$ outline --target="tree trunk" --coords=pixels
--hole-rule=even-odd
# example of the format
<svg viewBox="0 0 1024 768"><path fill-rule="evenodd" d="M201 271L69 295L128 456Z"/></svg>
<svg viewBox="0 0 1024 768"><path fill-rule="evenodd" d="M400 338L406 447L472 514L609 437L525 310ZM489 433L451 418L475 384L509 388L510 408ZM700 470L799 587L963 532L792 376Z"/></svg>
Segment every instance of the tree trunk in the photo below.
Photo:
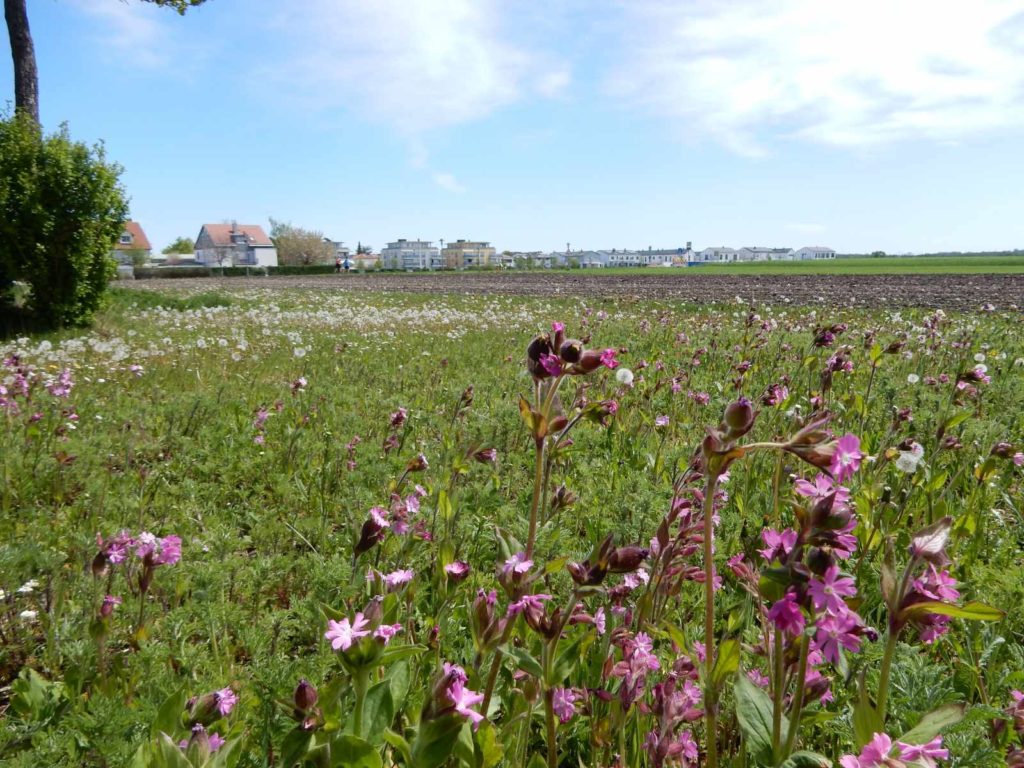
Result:
<svg viewBox="0 0 1024 768"><path fill-rule="evenodd" d="M30 31L26 6L26 0L4 0L5 17L8 29L14 67L15 87L15 102L16 112L23 112L39 124L38 72L33 43Z"/></svg>

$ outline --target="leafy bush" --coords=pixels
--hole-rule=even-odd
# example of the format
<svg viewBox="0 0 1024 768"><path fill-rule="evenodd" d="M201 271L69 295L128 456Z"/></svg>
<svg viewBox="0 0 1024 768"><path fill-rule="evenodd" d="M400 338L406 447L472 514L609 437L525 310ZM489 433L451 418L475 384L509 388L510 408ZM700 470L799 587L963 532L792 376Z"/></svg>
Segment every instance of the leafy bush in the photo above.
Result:
<svg viewBox="0 0 1024 768"><path fill-rule="evenodd" d="M0 121L0 299L9 304L10 288L14 281L23 281L32 288L26 307L39 319L58 326L86 323L101 303L104 292L116 269L110 254L129 210L119 179L121 167L107 162L102 144L92 147L72 140L65 125L54 135L44 136L30 120L17 116Z"/></svg>

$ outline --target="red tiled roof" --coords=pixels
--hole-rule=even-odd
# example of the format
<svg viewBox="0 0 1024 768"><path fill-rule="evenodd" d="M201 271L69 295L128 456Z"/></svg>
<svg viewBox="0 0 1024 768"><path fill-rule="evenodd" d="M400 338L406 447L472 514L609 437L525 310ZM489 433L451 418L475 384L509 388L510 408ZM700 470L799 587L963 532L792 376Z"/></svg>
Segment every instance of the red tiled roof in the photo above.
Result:
<svg viewBox="0 0 1024 768"><path fill-rule="evenodd" d="M213 241L215 246L231 246L231 235L233 230L242 232L248 237L250 245L263 246L273 246L272 242L260 225L236 224L206 224L202 226Z"/></svg>
<svg viewBox="0 0 1024 768"><path fill-rule="evenodd" d="M151 244L139 223L134 221L129 221L125 223L124 232L130 235L132 239L131 243L126 244L119 241L115 244L115 248L121 250L134 250L139 249L148 250L152 250Z"/></svg>

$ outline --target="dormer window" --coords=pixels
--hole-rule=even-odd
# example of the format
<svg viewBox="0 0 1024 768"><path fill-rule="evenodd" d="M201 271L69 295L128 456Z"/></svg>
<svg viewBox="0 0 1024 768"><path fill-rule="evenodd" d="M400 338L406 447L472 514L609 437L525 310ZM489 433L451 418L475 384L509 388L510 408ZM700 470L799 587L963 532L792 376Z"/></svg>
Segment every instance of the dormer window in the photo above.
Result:
<svg viewBox="0 0 1024 768"><path fill-rule="evenodd" d="M132 237L130 233L125 232L121 235L120 239L120 243L124 245L130 245L132 242Z"/></svg>

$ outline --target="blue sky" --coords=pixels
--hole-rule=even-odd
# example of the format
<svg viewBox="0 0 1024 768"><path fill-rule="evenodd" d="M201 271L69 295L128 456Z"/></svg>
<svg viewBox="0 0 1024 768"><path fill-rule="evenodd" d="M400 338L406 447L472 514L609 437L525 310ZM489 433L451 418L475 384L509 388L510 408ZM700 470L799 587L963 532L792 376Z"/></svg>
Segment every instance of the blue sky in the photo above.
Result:
<svg viewBox="0 0 1024 768"><path fill-rule="evenodd" d="M177 235L196 236L201 223L232 220L266 225L270 216L379 248L394 238L490 239L499 249L623 248L728 245L828 245L841 252L971 250L1024 247L1024 3L1020 0L863 0L855 5L805 0L213 0L184 16L130 0L27 0L40 68L42 120L50 129L67 120L76 139L105 141L110 157L123 165L133 213L160 249ZM0 103L14 100L10 60L5 51L0 64Z"/></svg>

